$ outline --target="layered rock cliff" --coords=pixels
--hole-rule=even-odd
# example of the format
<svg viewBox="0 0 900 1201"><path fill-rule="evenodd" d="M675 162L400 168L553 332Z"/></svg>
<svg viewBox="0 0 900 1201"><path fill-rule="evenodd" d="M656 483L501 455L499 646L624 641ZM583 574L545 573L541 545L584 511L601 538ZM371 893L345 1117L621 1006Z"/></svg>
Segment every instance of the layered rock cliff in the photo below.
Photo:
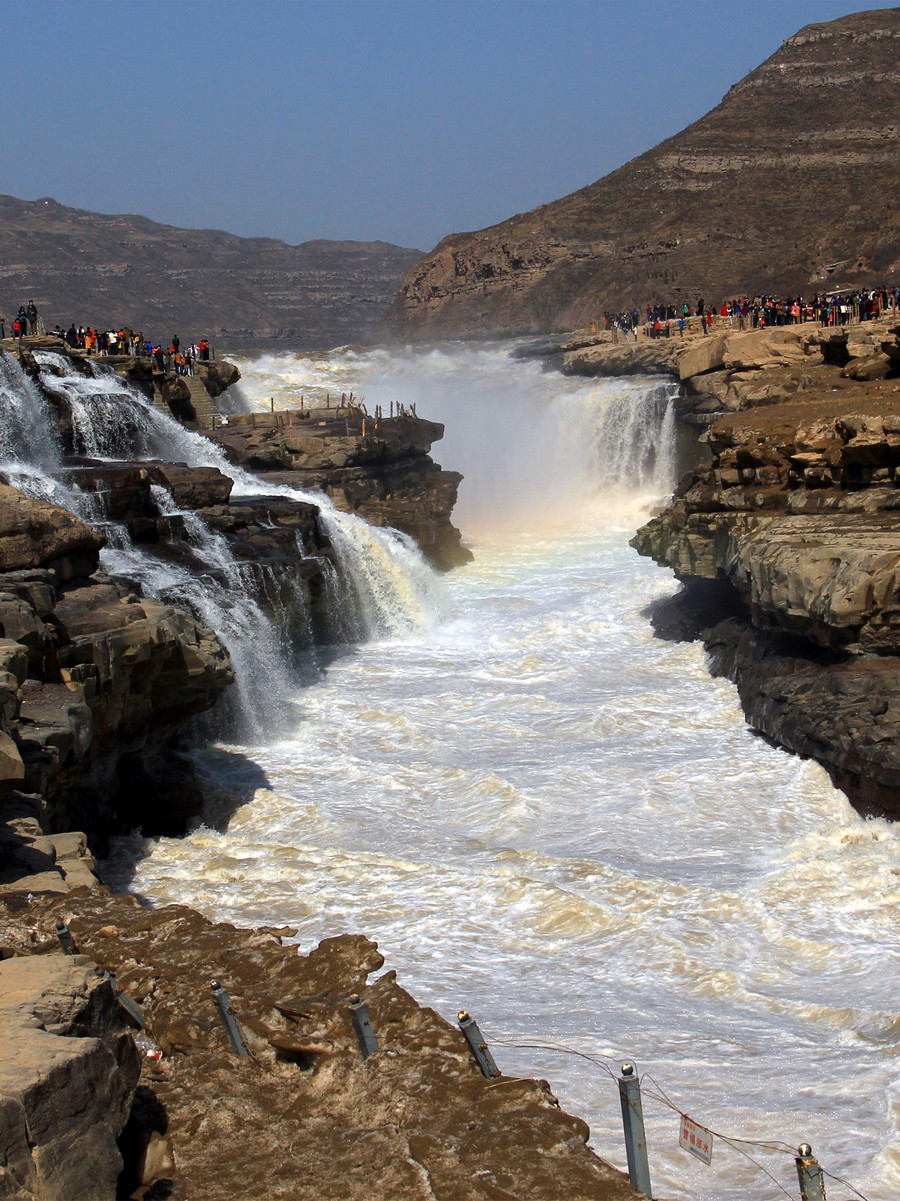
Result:
<svg viewBox="0 0 900 1201"><path fill-rule="evenodd" d="M862 809L900 817L900 537L896 520L900 494L900 326L884 325L837 332L799 326L792 364L748 366L747 338L725 339L716 356L733 366L688 381L702 399L704 385L719 392L706 397L722 409L722 397L733 400L736 411L718 417L703 436L712 458L683 477L670 504L637 533L632 546L674 571L686 590L654 614L657 629L670 637L703 637L714 669L736 680L748 723L780 744L823 763L838 786ZM868 336L882 346L878 356L866 353L840 367L827 362L850 343L871 352Z"/></svg>
<svg viewBox="0 0 900 1201"><path fill-rule="evenodd" d="M479 232L450 235L411 269L391 306L388 326L402 338L519 333L579 328L606 311L677 299L716 299L743 293L794 293L889 278L900 262L900 218L896 202L900 170L900 8L857 13L800 30L770 58L733 87L718 106L694 124L585 189Z"/></svg>
<svg viewBox="0 0 900 1201"><path fill-rule="evenodd" d="M124 584L98 571L98 555L105 539L65 510L0 484L0 659L0 778L42 798L47 829L66 830L79 825L97 831L120 826L128 813L139 822L141 809L131 809L138 796L155 795L161 778L169 778L174 792L178 769L157 760L156 755L191 716L209 708L234 678L227 655L213 631L202 628L185 613L150 598L139 598Z"/></svg>
<svg viewBox="0 0 900 1201"><path fill-rule="evenodd" d="M390 297L421 252L382 242L312 241L293 246L271 238L244 238L221 231L179 229L131 214L101 214L67 207L50 198L28 201L0 195L0 311L9 316L33 297L48 329L72 323L119 329L123 322L160 342L178 332L183 342L206 337L221 349L273 347L319 348L371 339Z"/></svg>

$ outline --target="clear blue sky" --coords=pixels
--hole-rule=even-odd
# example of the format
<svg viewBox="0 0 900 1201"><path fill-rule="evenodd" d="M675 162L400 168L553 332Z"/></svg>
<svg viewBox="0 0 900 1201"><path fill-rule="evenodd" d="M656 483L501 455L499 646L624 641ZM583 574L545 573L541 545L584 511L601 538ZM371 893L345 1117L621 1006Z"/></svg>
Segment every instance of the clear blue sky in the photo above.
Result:
<svg viewBox="0 0 900 1201"><path fill-rule="evenodd" d="M738 81L802 26L874 6L837 0L355 0L100 0L0 0L3 119L0 129L0 192L28 199L51 196L64 204L105 212L137 212L164 223L280 238L293 243L313 238L379 239L427 250L448 233L480 228L590 183L704 114Z"/></svg>

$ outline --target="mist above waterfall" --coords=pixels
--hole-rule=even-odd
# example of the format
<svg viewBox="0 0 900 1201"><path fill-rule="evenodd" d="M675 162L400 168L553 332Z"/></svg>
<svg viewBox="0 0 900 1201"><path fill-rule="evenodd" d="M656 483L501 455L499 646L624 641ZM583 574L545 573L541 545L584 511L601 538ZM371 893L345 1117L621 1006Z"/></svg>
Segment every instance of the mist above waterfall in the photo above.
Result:
<svg viewBox="0 0 900 1201"><path fill-rule="evenodd" d="M418 416L444 423L445 435L431 453L448 469L464 474L454 518L466 537L519 530L581 527L583 522L626 520L648 496L664 496L674 484L674 411L670 403L678 387L666 381L586 380L543 371L538 361L513 358L511 343L483 345L453 344L394 352L339 350L317 358L286 353L239 360L243 403L259 409L298 407L301 394L308 405L351 391L363 398L368 410L415 407Z"/></svg>

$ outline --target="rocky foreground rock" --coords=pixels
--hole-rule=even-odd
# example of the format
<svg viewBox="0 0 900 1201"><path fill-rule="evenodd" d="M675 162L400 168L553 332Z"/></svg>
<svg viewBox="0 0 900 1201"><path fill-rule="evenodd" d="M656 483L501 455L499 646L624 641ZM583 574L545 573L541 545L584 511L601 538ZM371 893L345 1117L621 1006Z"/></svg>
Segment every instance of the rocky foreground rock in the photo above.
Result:
<svg viewBox="0 0 900 1201"><path fill-rule="evenodd" d="M133 1095L141 1072L141 1060L111 984L85 955L15 955L0 961L0 1196L15 1201L81 1201L115 1197L123 1163L118 1144L131 1112Z"/></svg>
<svg viewBox="0 0 900 1201"><path fill-rule="evenodd" d="M179 1197L218 1201L257 1198L290 1201L432 1201L437 1198L538 1201L636 1201L641 1195L587 1147L587 1124L561 1111L546 1081L482 1076L460 1031L432 1010L418 1006L390 971L369 982L384 962L375 943L359 935L328 939L305 955L282 941L291 931L242 930L210 922L185 906L145 909L133 898L96 890L63 897L11 898L0 904L0 944L6 957L0 966L0 1018L7 1019L0 1093L8 1133L0 1179L0 1196L22 1201L103 1201L115 1197ZM85 956L65 957L54 931L65 920L77 947L114 976L146 1017L139 1085L136 1053L110 991ZM211 994L213 979L226 985L248 1055L234 1055ZM368 1007L379 1050L363 1060L348 1005L358 994Z"/></svg>

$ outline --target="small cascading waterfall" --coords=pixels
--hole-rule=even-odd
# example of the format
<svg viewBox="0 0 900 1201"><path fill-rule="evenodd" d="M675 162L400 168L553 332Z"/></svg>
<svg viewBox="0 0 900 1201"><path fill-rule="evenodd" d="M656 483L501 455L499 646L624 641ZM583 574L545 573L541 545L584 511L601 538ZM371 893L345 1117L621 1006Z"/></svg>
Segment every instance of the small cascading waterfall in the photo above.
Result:
<svg viewBox="0 0 900 1201"><path fill-rule="evenodd" d="M81 516L85 511L85 498L82 494L57 480L53 473L60 469L62 461L62 447L57 432L55 414L37 386L22 370L18 362L4 351L0 353L0 471L11 484L30 496L58 504Z"/></svg>
<svg viewBox="0 0 900 1201"><path fill-rule="evenodd" d="M679 385L654 383L635 395L633 388L627 396L619 391L607 395L598 407L590 441L591 473L598 491L628 487L639 493L654 492L662 494L671 490L675 473L675 410L673 402Z"/></svg>
<svg viewBox="0 0 900 1201"><path fill-rule="evenodd" d="M272 587L269 567L236 561L225 538L211 530L197 513L179 510L167 489L154 484L153 497L162 515L179 521L192 552L191 561L172 561L140 550L129 544L105 550L104 567L114 575L135 581L143 591L188 612L203 625L214 629L228 648L235 673L235 688L225 696L216 711L217 723L247 741L258 741L282 728L293 710L289 699L294 689L291 667L294 649L286 635L300 624L309 629L308 601L301 579L290 582L290 603L283 613L276 610L284 604L283 592Z"/></svg>
<svg viewBox="0 0 900 1201"><path fill-rule="evenodd" d="M231 725L230 733L253 741L270 734L292 715L291 698L298 675L309 673L303 657L312 645L312 624L306 587L301 578L276 578L270 566L236 561L225 538L211 530L198 514L178 511L166 489L154 489L159 512L181 522L194 562L176 563L132 545L126 527L107 520L101 493L81 491L57 478L64 468L61 442L56 434L56 415L41 391L10 356L0 354L0 386L5 411L0 418L0 471L26 494L59 504L105 532L108 542L100 561L109 572L136 581L144 592L186 609L198 620L217 631L228 648L237 675L233 694L216 709ZM41 350L34 355L41 369L41 385L69 411L76 452L100 460L157 458L197 466L214 466L233 479L236 496L271 495L316 504L339 566L339 575L328 566L329 592L335 583L334 636L338 641L401 636L428 623L439 601L436 577L410 539L393 531L373 529L360 519L338 511L327 497L283 486L270 486L228 462L219 447L159 411L125 381L87 361L88 374L77 373L64 355Z"/></svg>
<svg viewBox="0 0 900 1201"><path fill-rule="evenodd" d="M397 637L429 625L441 597L437 578L412 541L395 531L375 528L353 515L339 511L326 495L265 482L229 462L219 446L182 426L155 407L124 380L89 363L93 376L75 374L65 356L41 351L34 357L51 371L41 380L70 410L81 453L96 458L155 458L200 467L215 467L234 481L233 495L248 497L262 494L314 504L319 508L321 522L333 547L345 593L341 605L354 616L350 624L355 637Z"/></svg>

